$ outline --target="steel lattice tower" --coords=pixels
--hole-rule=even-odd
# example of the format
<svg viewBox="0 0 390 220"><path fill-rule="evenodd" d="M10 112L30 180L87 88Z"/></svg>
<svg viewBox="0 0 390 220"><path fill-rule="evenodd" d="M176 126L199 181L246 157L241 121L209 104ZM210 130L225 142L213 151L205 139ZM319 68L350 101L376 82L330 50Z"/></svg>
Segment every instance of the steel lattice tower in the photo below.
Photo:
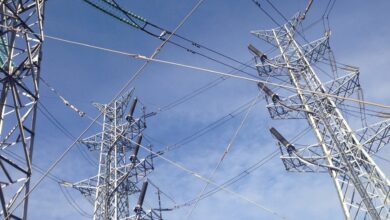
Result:
<svg viewBox="0 0 390 220"><path fill-rule="evenodd" d="M144 110L140 111L141 117L135 117L136 113L137 98L131 100L132 95L132 91L125 94L108 104L94 104L103 114L102 132L85 139L81 141L92 151L100 151L98 175L80 182L68 185L78 190L94 204L93 220L106 220L111 219L115 220L124 219L144 220L161 219L161 207L157 209L144 209L143 204L148 184L146 177L153 169L153 155L147 154L141 160L140 148L142 141L142 132L146 128L145 119L146 118ZM135 201L134 197L138 195L138 202L131 208L130 203Z"/></svg>
<svg viewBox="0 0 390 220"><path fill-rule="evenodd" d="M390 219L390 214L390 182L374 161L371 156L389 142L390 121L386 120L355 131L351 129L340 108L344 100L336 96L348 96L354 93L359 86L359 70L351 66L343 66L343 76L334 76L333 80L326 83L322 82L314 67L319 62L327 62L331 70L335 71L335 63L332 58L324 55L331 54L329 43L329 32L325 32L325 36L315 41L305 44L299 43L298 37L304 38L298 31L300 23L303 19L304 14L298 13L294 18L282 26L271 30L257 31L251 33L277 48L280 53L270 60L267 55L250 45L249 49L255 56L257 69L260 77L278 83L281 78L295 89L285 91L286 95L275 94L274 89L264 83L258 83L259 88L266 94L268 102L267 107L272 118L277 119L306 119L313 132L317 143L303 148L297 148L285 138L273 127L270 131L278 141L282 152L282 159L287 170L302 172L313 172L321 171L328 172L332 178L346 219Z"/></svg>
<svg viewBox="0 0 390 220"><path fill-rule="evenodd" d="M0 200L1 208L0 212L4 219L27 219L28 196L32 172L32 157L35 134L35 129L38 99L39 97L39 87L41 52L43 39L43 25L44 0L26 0L22 1L12 0L1 0L0 5L1 16L0 27L1 32L0 41L0 66L1 76L0 115L0 131L1 139L0 162ZM17 154L22 159L19 161L14 161L8 158L9 153ZM19 208L15 207L17 204Z"/></svg>

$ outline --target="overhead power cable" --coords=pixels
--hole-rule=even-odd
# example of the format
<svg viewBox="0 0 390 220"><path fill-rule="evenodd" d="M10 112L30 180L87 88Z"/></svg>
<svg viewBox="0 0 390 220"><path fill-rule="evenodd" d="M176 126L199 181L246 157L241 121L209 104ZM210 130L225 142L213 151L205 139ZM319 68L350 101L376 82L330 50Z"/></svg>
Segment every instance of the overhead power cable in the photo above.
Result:
<svg viewBox="0 0 390 220"><path fill-rule="evenodd" d="M261 82L265 84L271 85L294 91L298 90L304 93L309 93L335 98L342 99L350 101L359 103L363 103L367 105L371 105L383 108L390 109L390 106L383 104L374 102L364 101L352 98L334 95L320 92L297 88L294 87L271 82L266 82L266 81L253 78L250 78L238 75L231 74L224 72L190 65L164 60L152 58L143 55L125 52L107 48L88 44L75 41L68 40L61 38L45 35L46 38L56 40L67 43L96 49L108 52L124 55L138 59L160 63L172 65L185 68L216 74L223 76L245 80L257 83Z"/></svg>
<svg viewBox="0 0 390 220"><path fill-rule="evenodd" d="M317 94L322 96L335 98L342 99L354 102L361 103L368 105L371 105L383 108L390 109L389 105L373 102L365 101L357 99L329 94L316 91L307 90L279 84L277 83L267 82L263 80L253 79L255 78L250 78L238 75L231 74L224 72L193 66L164 60L156 59L151 57L147 57L143 55L125 52L107 48L93 45L79 42L75 41L68 40L61 38L45 35L45 37L51 39L86 47L114 53L124 55L138 59L160 63L178 66L179 67L187 68L220 75L249 81L258 83L261 82L265 84L271 85L284 88L290 90L299 91L305 93ZM6 26L0 25L1 28Z"/></svg>
<svg viewBox="0 0 390 220"><path fill-rule="evenodd" d="M104 13L108 14L116 19L142 31L158 39L163 40L165 39L164 36L171 33L171 32L159 26L148 21L144 18L124 9L118 4L116 0L82 0L91 5ZM233 69L251 76L255 76L245 71L242 71L249 67L249 68L256 70L253 66L242 62L222 53L201 44L195 42L187 38L177 34L174 34L174 36L188 42L193 46L197 48L201 48L235 62L241 64L244 68L238 68L222 62L213 58L209 57L205 55L183 46L170 40L168 42L186 50L191 53L200 55L217 63L222 64ZM216 86L221 83L227 78L221 77L215 80L216 82L212 81L207 85L205 85L205 88L200 88L194 91L194 93L190 93L188 99L186 96L172 103L174 107L184 102L195 96L200 94L205 91ZM146 26L151 26L157 29L162 32L159 34L154 34L147 30ZM171 109L171 106L165 106L160 110L162 111ZM127 18L124 18L118 14L121 14Z"/></svg>
<svg viewBox="0 0 390 220"><path fill-rule="evenodd" d="M279 150L274 150L274 151L267 155L257 162L246 169L240 172L235 176L229 179L221 184L219 185L226 188L241 180L256 170L260 168L272 159L279 155ZM184 207L193 206L196 201L200 201L209 197L221 191L221 188L215 187L214 188L200 195L199 196L184 203L176 206L175 208L180 208Z"/></svg>
<svg viewBox="0 0 390 220"><path fill-rule="evenodd" d="M67 188L62 186L61 184L58 184L58 186L60 189L60 190L69 204L71 205L73 209L77 211L81 216L88 218L92 218L93 216L81 208L73 198L71 194L69 193Z"/></svg>
<svg viewBox="0 0 390 220"><path fill-rule="evenodd" d="M62 188L61 191L62 192L64 197L71 207L82 216L91 218L90 217L90 215L80 207L77 203L68 192L67 195L63 190ZM13 159L17 161L22 163L24 162L22 157L18 155L11 151L5 150L4 149L3 153ZM61 187L61 183L65 182L60 177L53 175L55 174L50 174L49 173L48 178L54 182L60 187ZM45 170L41 168L35 164L32 164L32 166L33 170L41 174L44 174Z"/></svg>
<svg viewBox="0 0 390 220"><path fill-rule="evenodd" d="M228 113L207 125L197 130L193 133L192 134L181 139L173 144L168 145L167 146L162 152L165 154L171 151L179 148L189 143L210 132L210 131L219 127L241 114L250 107L252 102L255 100L256 104L265 98L265 95L264 97L260 99L255 97L236 108L232 111ZM157 140L151 137L149 137L145 135L146 138L150 138L151 140L156 142L162 145L167 145ZM280 88L276 88L273 92L277 92Z"/></svg>
<svg viewBox="0 0 390 220"><path fill-rule="evenodd" d="M250 68L254 70L256 69L252 66L249 65L222 53L180 35L176 33L170 31L146 20L144 17L139 16L134 13L124 9L114 0L82 0L97 9L110 16L132 27L140 30L153 37L162 41L168 40L166 41L178 47L183 49L192 54L198 55L203 57L212 61L236 70L249 75L254 75L245 71L238 69L234 66L215 58L211 57L200 52L185 46L170 39L165 39L165 35L174 36L189 43L193 47L197 49L203 49L207 51L239 64ZM160 32L158 33L153 33L148 26Z"/></svg>
<svg viewBox="0 0 390 220"><path fill-rule="evenodd" d="M181 97L159 108L158 109L159 112L162 112L170 110L188 101L201 94L202 94L208 90L213 88L219 85L229 78L230 77L221 76L217 78L216 78L205 84L187 93ZM247 66L242 66L237 68L243 70L247 68ZM249 65L252 61L253 63L253 58L247 62L245 63ZM232 73L236 70L232 70L228 73Z"/></svg>
<svg viewBox="0 0 390 220"><path fill-rule="evenodd" d="M113 53L124 55L138 59L160 63L172 65L185 68L216 74L223 76L245 80L257 83L261 82L265 84L271 85L294 91L299 90L300 92L307 93L316 94L322 96L335 98L342 99L350 101L379 107L383 108L390 109L390 106L383 104L374 102L364 101L352 98L340 96L332 94L329 94L321 92L297 88L294 87L266 81L228 73L200 67L188 65L170 61L158 59L153 58L138 54L130 53L125 52L107 48L93 45L65 39L62 38L45 35L46 38L55 40L67 43L86 47L100 50ZM0 25L1 28L6 26Z"/></svg>
<svg viewBox="0 0 390 220"><path fill-rule="evenodd" d="M54 126L63 134L70 140L74 142L76 139L76 137L58 120L57 119L42 103L41 101L38 101L38 109L42 114L42 115L48 119L50 123ZM97 162L92 160L85 151L83 151L80 147L80 145L76 145L78 146L77 148L80 153L80 154L90 165L95 166L97 165Z"/></svg>
<svg viewBox="0 0 390 220"><path fill-rule="evenodd" d="M252 102L258 103L259 99L255 98L252 98L252 99L248 101L236 108L232 111L228 113L209 124L197 130L193 133L192 134L181 139L175 143L169 145L165 148L164 153L174 150L193 141L198 138L210 132L211 130L216 128L224 124L230 120L241 114L246 110L250 108Z"/></svg>
<svg viewBox="0 0 390 220"><path fill-rule="evenodd" d="M257 162L244 170L243 170L233 177L222 183L221 186L226 187L230 186L246 177L256 170L260 168L267 163L272 159L277 156L281 152L277 149L261 159ZM176 208L180 208L186 206L191 206L198 200L202 200L215 194L216 193L221 191L221 189L217 187L216 187L211 190L201 195L196 198L190 200L177 206ZM310 131L310 127L307 127L307 128L298 133L295 137L292 138L292 142L298 139L304 135L309 131Z"/></svg>
<svg viewBox="0 0 390 220"><path fill-rule="evenodd" d="M150 178L148 178L148 182L155 187L158 191L172 202L175 204L177 204L177 203L173 197L167 193L161 190L160 187L159 187L155 184L153 182Z"/></svg>
<svg viewBox="0 0 390 220"><path fill-rule="evenodd" d="M376 154L374 154L372 155L382 160L382 161L386 161L384 162L390 163L390 160L384 157L380 156Z"/></svg>
<svg viewBox="0 0 390 220"><path fill-rule="evenodd" d="M53 115L43 103L39 100L38 110L42 113L42 115L48 119L50 123L54 126L71 141L75 141L76 137ZM41 77L40 78L42 81L49 89L51 91L68 107L73 111L77 112L78 113L80 117L85 117L86 113L80 110L66 99L53 87L45 80ZM77 149L80 153L80 154L87 162L93 166L97 166L97 162L90 158L89 154L88 154L84 151L81 148L79 144L77 148Z"/></svg>
<svg viewBox="0 0 390 220"><path fill-rule="evenodd" d="M253 100L241 121L240 125L238 126L228 144L224 150L224 151L216 166L208 177L208 179L213 180L215 174L219 168L222 164L226 156L227 156L231 149L238 135L248 118L249 114L255 105L257 101L262 93L260 91L255 100ZM196 200L194 204L188 213L185 219L189 219L193 213L197 206L200 200L198 200L200 199ZM206 190L209 185L207 182L199 194L200 197Z"/></svg>
<svg viewBox="0 0 390 220"><path fill-rule="evenodd" d="M200 87L173 101L162 107L161 107L160 111L166 111L171 109L183 103L184 103L198 95L199 95L210 89L215 87L223 82L228 79L229 79L229 77L221 76L211 81ZM242 68L238 67L242 70L248 67L244 66L240 67ZM247 62L247 64L251 63L253 59L251 59L251 60ZM232 73L235 71L233 70L228 73Z"/></svg>
<svg viewBox="0 0 390 220"><path fill-rule="evenodd" d="M277 83L267 82L263 80L260 80L246 77L227 73L219 71L189 65L173 62L164 60L156 59L151 59L141 55L135 55L134 58L149 60L159 63L173 65L190 69L199 70L199 71L212 73L224 76L228 76L234 78L250 81L258 83L261 82L265 84L272 85L277 87L281 87L289 90L293 90L295 91L297 90L304 93L315 94L326 97L330 97L335 98L342 99L359 103L363 103L363 104L376 106L378 107L390 109L390 106L374 102L365 101L357 99L346 97L315 91L297 88L296 87L279 84Z"/></svg>
<svg viewBox="0 0 390 220"><path fill-rule="evenodd" d="M252 2L266 14L274 23L278 24L278 23L267 11L262 8L261 3L257 0L252 0Z"/></svg>

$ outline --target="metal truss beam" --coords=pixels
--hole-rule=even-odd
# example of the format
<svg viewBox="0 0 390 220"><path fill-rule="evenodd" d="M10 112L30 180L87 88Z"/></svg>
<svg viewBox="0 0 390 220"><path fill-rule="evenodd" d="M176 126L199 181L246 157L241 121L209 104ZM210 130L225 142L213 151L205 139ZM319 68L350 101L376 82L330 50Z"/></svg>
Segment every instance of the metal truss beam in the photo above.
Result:
<svg viewBox="0 0 390 220"><path fill-rule="evenodd" d="M359 72L357 68L350 67L344 68L346 74L327 83L323 83L313 67L314 63L325 59L324 55L329 52L328 33L321 39L302 46L296 39L297 26L301 16L297 15L285 25L271 30L251 32L256 36L275 46L281 54L272 59L256 57L259 75L270 77L271 81L282 76L297 90L286 98L271 92L270 88L259 85L269 98L267 107L272 117L279 119L297 118L306 120L310 126L318 143L299 149L285 139L274 129L270 130L279 141L283 162L287 170L295 170L301 172L328 172L332 178L346 219L388 219L390 215L390 182L371 157L370 153L375 152L389 142L389 125L388 121L364 128L359 133L352 130L339 108L344 100L321 95L317 92L335 94L339 96L349 96L360 86L358 78ZM332 71L334 66L330 63Z"/></svg>
<svg viewBox="0 0 390 220"><path fill-rule="evenodd" d="M0 201L1 208L0 213L4 219L27 219L28 201L28 195L30 188L30 184L32 173L32 158L35 135L35 129L37 109L39 94L40 62L42 57L41 53L43 38L43 17L45 0L27 0L23 1L13 0L2 0L0 3L0 81L1 85L0 98ZM6 156L5 151L13 152L23 158L22 162L13 161ZM20 203L19 209L13 206Z"/></svg>

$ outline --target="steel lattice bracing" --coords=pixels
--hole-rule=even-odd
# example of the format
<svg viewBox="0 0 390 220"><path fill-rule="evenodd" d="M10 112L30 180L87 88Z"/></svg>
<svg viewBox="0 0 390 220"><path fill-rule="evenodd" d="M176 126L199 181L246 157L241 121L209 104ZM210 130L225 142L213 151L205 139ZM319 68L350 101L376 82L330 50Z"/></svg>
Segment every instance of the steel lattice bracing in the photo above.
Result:
<svg viewBox="0 0 390 220"><path fill-rule="evenodd" d="M68 185L80 191L90 201L94 204L93 220L124 219L136 219L138 220L161 219L161 208L155 209L146 209L142 207L147 187L146 177L153 169L152 154L141 155L142 137L142 132L146 127L144 109L142 109L140 117L136 117L136 109L137 99L131 100L132 92L129 92L109 104L94 104L103 114L103 118L102 132L85 139L81 142L89 148L89 150L100 152L98 175L80 182ZM138 199L138 203L131 204L132 201Z"/></svg>
<svg viewBox="0 0 390 220"><path fill-rule="evenodd" d="M306 44L300 44L297 38L297 29L302 16L298 14L289 22L281 27L264 31L252 31L254 35L276 47L280 54L270 59L264 54L252 46L249 47L250 51L256 55L257 67L260 77L269 77L270 81L283 78L296 90L284 98L275 93L265 83L259 83L259 88L266 93L269 103L267 107L272 117L278 119L306 119L314 133L317 143L304 148L299 149L289 142L275 129L271 129L271 133L278 139L283 154L282 158L287 170L293 170L302 172L321 171L329 172L334 182L346 219L390 219L390 213L390 182L373 160L370 155L389 142L389 120L364 128L358 131L353 131L340 110L343 100L336 97L325 96L320 93L342 96L350 96L359 86L358 69L350 66L343 68L345 74L340 77L335 75L333 81L326 83L322 83L319 76L313 67L316 63L326 59L325 55L330 51L328 32L322 39Z"/></svg>
<svg viewBox="0 0 390 220"><path fill-rule="evenodd" d="M0 131L1 139L0 162L0 201L1 207L0 212L4 219L27 219L28 195L32 172L32 157L35 132L36 115L39 92L39 85L41 52L43 37L42 23L43 23L44 0L2 0L0 3L1 22L0 20L0 72L1 85L0 106ZM23 158L22 162L17 162L8 158L7 152L11 152L16 154ZM14 207L19 204L18 208Z"/></svg>

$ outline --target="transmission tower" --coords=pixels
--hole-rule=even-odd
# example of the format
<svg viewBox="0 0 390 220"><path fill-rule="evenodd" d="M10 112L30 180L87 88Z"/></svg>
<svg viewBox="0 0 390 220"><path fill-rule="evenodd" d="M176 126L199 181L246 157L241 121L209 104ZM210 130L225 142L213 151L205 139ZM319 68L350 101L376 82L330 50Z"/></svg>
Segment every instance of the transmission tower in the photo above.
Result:
<svg viewBox="0 0 390 220"><path fill-rule="evenodd" d="M39 95L39 87L41 52L43 37L43 25L44 0L26 0L22 1L12 0L2 0L0 3L1 17L0 28L1 32L0 41L0 68L1 74L0 117L0 135L1 139L0 158L0 200L1 208L0 213L3 219L27 219L28 197L32 172L32 159L33 147L35 136L35 130L37 107ZM23 160L19 162L9 159L7 152L19 155Z"/></svg>
<svg viewBox="0 0 390 220"><path fill-rule="evenodd" d="M142 146L142 132L146 127L145 120L150 114L146 115L144 107L139 113L142 116L136 117L137 98L131 99L133 90L108 104L94 104L103 114L102 132L80 141L84 144L92 151L99 151L99 166L97 176L72 184L64 184L74 188L81 192L94 206L93 220L106 220L110 219L117 220L155 220L162 219L161 211L167 211L160 208L145 209L143 205L149 183L146 177L153 169L153 155L148 152L144 155L141 155ZM160 205L160 191L158 190L159 207ZM130 207L130 202L134 202L134 206Z"/></svg>
<svg viewBox="0 0 390 220"><path fill-rule="evenodd" d="M389 142L390 121L386 120L354 131L344 117L342 108L344 101L343 97L350 96L359 91L359 72L358 68L347 65L339 67L335 61L329 45L329 32L325 30L325 35L318 40L305 44L301 42L306 38L298 31L306 13L299 13L284 25L270 30L253 31L252 34L275 47L278 52L272 59L250 44L248 48L255 56L256 62L256 67L261 78L277 84L284 82L292 89L283 90L281 95L276 93L276 87L260 82L257 87L265 93L268 102L267 109L273 119L303 119L307 121L314 134L316 143L298 149L297 144L291 143L276 128L271 128L271 133L278 141L282 154L281 158L287 170L302 172L328 172L332 178L341 204L345 219L390 219L390 182L374 161L371 156ZM329 71L322 74L317 74L319 64L327 65ZM333 79L326 83L322 82L323 75L327 75Z"/></svg>

